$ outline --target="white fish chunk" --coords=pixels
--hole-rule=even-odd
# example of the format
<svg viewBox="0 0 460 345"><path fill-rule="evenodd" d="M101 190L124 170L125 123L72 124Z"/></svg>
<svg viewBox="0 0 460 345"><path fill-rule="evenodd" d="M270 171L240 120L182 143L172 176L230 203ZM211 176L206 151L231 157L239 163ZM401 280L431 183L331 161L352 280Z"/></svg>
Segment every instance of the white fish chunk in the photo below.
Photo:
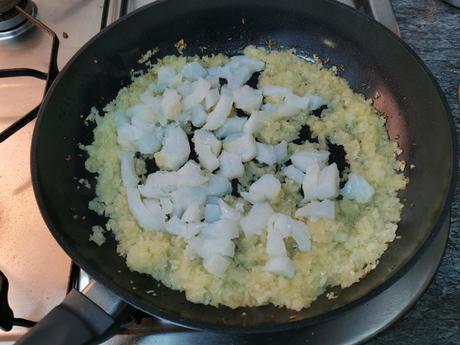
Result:
<svg viewBox="0 0 460 345"><path fill-rule="evenodd" d="M309 97L309 101L310 101L309 105L309 109L311 110L315 110L319 108L324 105L326 105L326 101L321 96L309 94L305 94L304 98L305 97Z"/></svg>
<svg viewBox="0 0 460 345"><path fill-rule="evenodd" d="M204 105L206 110L209 111L218 101L220 97L219 90L216 88L212 89L210 89L205 97ZM217 80L217 85L219 85L219 83Z"/></svg>
<svg viewBox="0 0 460 345"><path fill-rule="evenodd" d="M275 213L271 215L267 222L267 231L270 232L275 232L279 233L282 238L284 239L292 235L292 230L293 222L294 220L290 217L284 214L280 213Z"/></svg>
<svg viewBox="0 0 460 345"><path fill-rule="evenodd" d="M247 85L243 85L245 86L237 87L234 91L234 98L235 108L240 109L249 114L253 111L258 110L262 103L263 96L261 91L253 88Z"/></svg>
<svg viewBox="0 0 460 345"><path fill-rule="evenodd" d="M125 112L121 110L118 110L114 112L116 126L117 128L125 125L129 125L130 123L127 117Z"/></svg>
<svg viewBox="0 0 460 345"><path fill-rule="evenodd" d="M298 96L292 93L286 94L284 99L287 105L298 108L298 109L307 110L309 109L310 100L309 97L306 97Z"/></svg>
<svg viewBox="0 0 460 345"><path fill-rule="evenodd" d="M157 226L163 226L166 216L165 218L165 213L164 213L158 200L154 199L145 199L142 201L148 211L152 217L158 217L157 221L159 225ZM159 230L163 230L163 228L159 228Z"/></svg>
<svg viewBox="0 0 460 345"><path fill-rule="evenodd" d="M264 63L262 61L253 59L243 55L241 56L235 56L230 59L231 60L221 67L208 68L209 75L213 75L222 78L226 78L229 89L234 89L246 83L251 77L253 73L261 71L264 67Z"/></svg>
<svg viewBox="0 0 460 345"><path fill-rule="evenodd" d="M374 189L366 180L366 179L359 175L352 173L348 175L348 180L345 185L341 191L341 193L345 198L355 200L359 203L365 203L369 202L372 197L374 193Z"/></svg>
<svg viewBox="0 0 460 345"><path fill-rule="evenodd" d="M225 122L231 111L233 102L233 95L231 91L226 88L222 88L219 100L215 107L212 111L208 116L206 124L203 127L203 129L210 130L215 130L221 127Z"/></svg>
<svg viewBox="0 0 460 345"><path fill-rule="evenodd" d="M318 183L315 193L317 198L321 200L328 199L336 198L339 193L339 172L336 163L334 163L322 169L319 176Z"/></svg>
<svg viewBox="0 0 460 345"><path fill-rule="evenodd" d="M324 200L319 202L317 201L313 201L309 202L306 206L298 209L295 213L295 218L306 218L311 217L313 220L319 218L333 220L335 219L335 202L330 200Z"/></svg>
<svg viewBox="0 0 460 345"><path fill-rule="evenodd" d="M199 165L195 161L189 160L178 170L176 174L177 178L177 186L197 186L205 184L209 180L208 176L205 176Z"/></svg>
<svg viewBox="0 0 460 345"><path fill-rule="evenodd" d="M220 199L218 201L219 208L220 206L221 219L239 220L241 217L241 215L240 211L235 208L234 208L227 204L224 200Z"/></svg>
<svg viewBox="0 0 460 345"><path fill-rule="evenodd" d="M269 260L264 267L263 270L271 273L291 279L294 277L295 271L295 266L293 261L286 256L280 256L278 257L274 257L269 259Z"/></svg>
<svg viewBox="0 0 460 345"><path fill-rule="evenodd" d="M194 88L192 87L194 86L190 81L186 80L177 85L176 89L181 96L183 96L183 97L188 95L191 94Z"/></svg>
<svg viewBox="0 0 460 345"><path fill-rule="evenodd" d="M263 70L265 66L265 64L263 61L248 57L244 55L239 55L231 57L230 62L227 63L227 65L234 66L238 68L243 67L247 68L252 71L251 74L257 72L259 72Z"/></svg>
<svg viewBox="0 0 460 345"><path fill-rule="evenodd" d="M275 145L274 146L274 151L276 159L277 162L280 163L286 160L287 156L287 142L283 140L279 144Z"/></svg>
<svg viewBox="0 0 460 345"><path fill-rule="evenodd" d="M292 165L289 165L282 170L286 177L294 181L300 185L302 185L305 175L303 172L296 168Z"/></svg>
<svg viewBox="0 0 460 345"><path fill-rule="evenodd" d="M294 239L297 245L297 247L300 251L305 252L311 250L311 246L310 231L307 225L304 223L300 221L292 220L291 230L292 232L292 236Z"/></svg>
<svg viewBox="0 0 460 345"><path fill-rule="evenodd" d="M266 103L262 105L261 110L266 113L269 119L274 120L280 120L285 119L297 114L301 111L301 109L293 106L282 103L280 104L279 104Z"/></svg>
<svg viewBox="0 0 460 345"><path fill-rule="evenodd" d="M205 78L207 74L207 70L199 63L195 61L194 62L188 63L182 68L181 72L184 77L185 78L191 81L195 81L199 79L200 78Z"/></svg>
<svg viewBox="0 0 460 345"><path fill-rule="evenodd" d="M174 205L174 215L181 216L188 206L195 202L202 204L204 204L207 196L206 189L202 187L181 187L171 193L171 198Z"/></svg>
<svg viewBox="0 0 460 345"><path fill-rule="evenodd" d="M173 191L177 189L178 185L177 172L157 171L156 172L149 174L144 185L139 185L139 190L142 195L149 198L162 198L166 197Z"/></svg>
<svg viewBox="0 0 460 345"><path fill-rule="evenodd" d="M164 128L159 126L152 126L147 133L138 139L133 142L137 147L139 152L143 154L152 154L159 151L161 149L164 132Z"/></svg>
<svg viewBox="0 0 460 345"><path fill-rule="evenodd" d="M217 277L222 278L227 270L231 263L231 260L227 257L216 254L203 260L203 265L206 270Z"/></svg>
<svg viewBox="0 0 460 345"><path fill-rule="evenodd" d="M198 252L201 250L202 246L202 239L198 236L194 237L192 237L188 239L187 244L184 251L184 256L189 260L193 260L200 256L199 255Z"/></svg>
<svg viewBox="0 0 460 345"><path fill-rule="evenodd" d="M223 147L225 151L235 154L241 157L242 162L247 162L255 158L257 151L255 138L251 134L244 133L238 134L231 135L226 138L223 143Z"/></svg>
<svg viewBox="0 0 460 345"><path fill-rule="evenodd" d="M245 124L247 120L246 118L240 117L234 116L236 117L231 117L226 120L223 126L218 129L215 134L217 138L222 139L234 134L238 134L242 132Z"/></svg>
<svg viewBox="0 0 460 345"><path fill-rule="evenodd" d="M211 172L218 168L220 164L217 157L220 152L222 144L220 140L218 140L212 132L204 130L196 130L192 140L194 144L195 148L195 152L197 153L200 164L203 168Z"/></svg>
<svg viewBox="0 0 460 345"><path fill-rule="evenodd" d="M246 83L251 77L253 73L263 70L265 64L261 61L246 57L247 56L241 55L243 56L235 56L231 58L229 62L224 66L228 68L228 74L226 77L229 87L233 89Z"/></svg>
<svg viewBox="0 0 460 345"><path fill-rule="evenodd" d="M231 219L221 219L213 223L207 224L201 231L200 236L206 239L226 239L230 240L239 237L239 221Z"/></svg>
<svg viewBox="0 0 460 345"><path fill-rule="evenodd" d="M304 194L304 199L308 201L314 200L317 198L316 193L317 187L318 187L320 171L320 167L318 163L314 162L307 167L303 182L302 187Z"/></svg>
<svg viewBox="0 0 460 345"><path fill-rule="evenodd" d="M232 179L240 177L244 175L244 167L242 163L241 157L233 153L230 153L224 150L219 157L220 167L220 172L225 178Z"/></svg>
<svg viewBox="0 0 460 345"><path fill-rule="evenodd" d="M131 119L131 120L136 118L139 120L143 119L143 122L154 123L155 121L155 114L152 108L151 107L147 105L142 103L139 103L134 105L127 109L126 113L126 117Z"/></svg>
<svg viewBox="0 0 460 345"><path fill-rule="evenodd" d="M157 166L164 170L176 170L187 161L190 153L190 147L187 136L183 129L181 127L174 125L170 125L166 127L162 149L154 155Z"/></svg>
<svg viewBox="0 0 460 345"><path fill-rule="evenodd" d="M275 97L279 100L283 100L285 105L301 110L307 111L314 110L327 103L325 101L321 96L306 93L302 96L295 95L290 88L283 87L274 85L267 85L262 88L263 96Z"/></svg>
<svg viewBox="0 0 460 345"><path fill-rule="evenodd" d="M271 118L275 120L279 120L288 118L298 114L298 113L302 110L298 108L291 105L285 104L280 104L275 107L273 112L271 114Z"/></svg>
<svg viewBox="0 0 460 345"><path fill-rule="evenodd" d="M285 96L285 101L287 105L291 106L296 107L305 111L314 110L326 104L325 100L321 97L317 95L313 95L308 93L303 96L298 96L293 94L289 94Z"/></svg>
<svg viewBox="0 0 460 345"><path fill-rule="evenodd" d="M291 161L295 167L303 172L305 172L309 166L314 164L318 164L320 168L324 168L328 162L329 152L324 150L305 149L305 150L295 152L291 157Z"/></svg>
<svg viewBox="0 0 460 345"><path fill-rule="evenodd" d="M257 153L256 160L261 163L264 163L268 165L272 165L276 163L280 163L284 161L287 157L287 141L283 141L276 145L272 145L260 143L256 142Z"/></svg>
<svg viewBox="0 0 460 345"><path fill-rule="evenodd" d="M256 147L257 151L256 160L261 163L264 163L268 165L272 165L276 163L276 159L274 151L273 145L272 145L256 142Z"/></svg>
<svg viewBox="0 0 460 345"><path fill-rule="evenodd" d="M265 202L254 204L248 213L240 219L240 225L246 237L250 237L254 235L261 235L263 230L267 225L268 220L274 212L269 204Z"/></svg>
<svg viewBox="0 0 460 345"><path fill-rule="evenodd" d="M174 207L170 199L166 197L161 197L163 198L159 198L160 206L162 210L163 214L167 215L172 213L174 209Z"/></svg>
<svg viewBox="0 0 460 345"><path fill-rule="evenodd" d="M183 234L186 230L186 223L182 220L175 216L173 216L166 222L165 226L165 230L172 235L179 236Z"/></svg>
<svg viewBox="0 0 460 345"><path fill-rule="evenodd" d="M174 89L167 88L164 92L162 97L161 104L161 109L167 120L174 121L178 120L180 114L182 110L182 104L181 102L182 96Z"/></svg>
<svg viewBox="0 0 460 345"><path fill-rule="evenodd" d="M194 127L199 128L203 126L206 122L207 117L207 113L206 112L201 104L197 104L196 106L192 107L191 112L191 121Z"/></svg>
<svg viewBox="0 0 460 345"><path fill-rule="evenodd" d="M119 128L127 126L131 126L130 132L130 138L127 140L131 143L136 145L140 147L141 153L154 153L150 150L159 150L161 147L161 142L163 135L163 128L159 126L156 126L153 120L143 113L134 115L131 119L131 125L125 120L123 124ZM154 149L150 149L144 144L148 144L151 139L154 143ZM120 119L118 117L117 121L118 123ZM142 152L142 150L147 151L149 152Z"/></svg>
<svg viewBox="0 0 460 345"><path fill-rule="evenodd" d="M227 194L231 193L232 189L232 187L230 181L226 177L219 174L209 174L208 177L209 180L206 186L206 190L208 195L212 196L221 197L226 195Z"/></svg>
<svg viewBox="0 0 460 345"><path fill-rule="evenodd" d="M266 250L269 257L284 256L288 255L287 254L287 253L284 241L282 236L280 232L274 231L268 231L267 235Z"/></svg>
<svg viewBox="0 0 460 345"><path fill-rule="evenodd" d="M273 85L266 85L262 87L262 92L264 96L273 96L277 97L281 99L285 97L287 95L292 93L292 92L289 88Z"/></svg>
<svg viewBox="0 0 460 345"><path fill-rule="evenodd" d="M207 203L209 204L218 205L218 200L221 199L217 196L214 196L209 193L209 192L208 190L208 194Z"/></svg>
<svg viewBox="0 0 460 345"><path fill-rule="evenodd" d="M266 174L262 176L249 187L249 192L245 192L241 193L241 196L250 202L255 203L261 201L268 200L272 201L277 197L281 190L281 185L278 179L274 175L270 174Z"/></svg>
<svg viewBox="0 0 460 345"><path fill-rule="evenodd" d="M140 97L141 102L148 107L143 115L146 116L145 118L156 123L160 123L162 126L166 125L167 121L161 107L162 96L154 96L151 91L147 90L147 91L143 93Z"/></svg>
<svg viewBox="0 0 460 345"><path fill-rule="evenodd" d="M175 69L172 67L170 67L163 66L158 69L157 76L157 85L156 87L158 91L164 91L169 85L174 83L174 81L177 77L177 73Z"/></svg>
<svg viewBox="0 0 460 345"><path fill-rule="evenodd" d="M201 222L201 221L204 217L204 210L203 203L199 202L202 200L198 200L189 205L184 212L181 218L182 221L189 223L196 223Z"/></svg>
<svg viewBox="0 0 460 345"><path fill-rule="evenodd" d="M278 106L277 104L269 103L264 103L261 108L262 111L269 113L274 113L278 110Z"/></svg>
<svg viewBox="0 0 460 345"><path fill-rule="evenodd" d="M262 111L252 111L251 115L243 127L243 132L249 134L253 134L257 132L262 129L265 125L271 118L270 114L268 112Z"/></svg>
<svg viewBox="0 0 460 345"><path fill-rule="evenodd" d="M185 231L182 232L180 236L181 237L188 241L194 238L195 238L195 236L199 234L199 233L203 227L203 223L201 222L197 223L187 223L186 226Z"/></svg>
<svg viewBox="0 0 460 345"><path fill-rule="evenodd" d="M189 109L201 103L205 98L211 86L211 84L206 79L200 78L195 82L193 84L193 91L183 99L183 108L185 109Z"/></svg>
<svg viewBox="0 0 460 345"><path fill-rule="evenodd" d="M139 191L136 187L127 187L126 190L127 194L128 206L130 211L139 225L144 229L150 231L156 231L164 229L165 223L164 215L159 205L155 207L151 204L148 209L142 201Z"/></svg>
<svg viewBox="0 0 460 345"><path fill-rule="evenodd" d="M125 150L121 150L118 154L120 160L121 172L122 182L125 187L132 187L136 188L139 181L139 179L135 171L134 160L134 153Z"/></svg>
<svg viewBox="0 0 460 345"><path fill-rule="evenodd" d="M204 218L206 223L212 223L217 221L220 219L221 213L219 205L213 204L208 204L210 203L206 204L204 211Z"/></svg>
<svg viewBox="0 0 460 345"><path fill-rule="evenodd" d="M129 124L124 124L117 127L117 140L118 144L124 148L132 151L136 149L135 141L141 137L144 133L139 131L136 127L132 126L128 123Z"/></svg>
<svg viewBox="0 0 460 345"><path fill-rule="evenodd" d="M235 252L235 245L232 240L224 239L205 239L200 235L197 240L194 240L194 245L197 251L197 253L200 257L205 258L210 257L216 254L228 257L233 257Z"/></svg>
<svg viewBox="0 0 460 345"><path fill-rule="evenodd" d="M311 246L310 239L310 232L308 226L304 222L296 220L284 214L276 213L272 215L268 221L268 236L272 232L278 233L283 239L292 236L296 242L298 249L302 251L306 251L310 250ZM270 254L267 247L267 253L274 256L279 254Z"/></svg>

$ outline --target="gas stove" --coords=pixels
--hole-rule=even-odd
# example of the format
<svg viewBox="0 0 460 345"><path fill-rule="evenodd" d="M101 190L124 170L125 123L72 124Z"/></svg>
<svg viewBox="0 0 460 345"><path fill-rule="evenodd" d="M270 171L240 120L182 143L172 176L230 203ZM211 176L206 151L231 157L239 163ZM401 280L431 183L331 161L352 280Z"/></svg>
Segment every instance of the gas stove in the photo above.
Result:
<svg viewBox="0 0 460 345"><path fill-rule="evenodd" d="M40 103L47 86L47 72L53 72L55 61L59 70L79 48L102 28L129 12L151 2L147 0L94 0L90 1L72 0L53 1L49 0L0 0L0 70L11 69L0 80L0 132L8 128L10 136L0 144L0 269L9 280L9 301L16 317L34 321L39 320L63 299L65 295L72 287L84 289L90 278L71 262L69 258L54 240L42 219L34 198L29 169L30 145L34 122L15 124L25 114L32 114ZM431 281L442 256L448 233L448 221L444 228L419 262L402 278L390 288L367 303L344 314L345 318L336 319L322 325L285 334L271 335L268 339L260 335L255 338L248 336L209 334L182 329L150 317L134 309L130 311L127 323L116 337L108 340L106 344L149 344L155 341L174 344L193 343L226 343L282 342L288 335L294 343L307 341L311 344L354 344L369 338L385 328L400 317L418 298ZM374 16L394 31L399 32L388 1L369 0L367 7L374 12ZM9 332L0 331L0 343L13 342L27 332L27 328L16 326ZM54 32L60 40L59 50L46 28L38 28L23 12L38 19ZM354 5L354 0L340 0L349 5ZM336 330L333 335L327 330L332 327ZM58 51L57 60L53 61L53 54ZM364 314L366 323L360 322Z"/></svg>

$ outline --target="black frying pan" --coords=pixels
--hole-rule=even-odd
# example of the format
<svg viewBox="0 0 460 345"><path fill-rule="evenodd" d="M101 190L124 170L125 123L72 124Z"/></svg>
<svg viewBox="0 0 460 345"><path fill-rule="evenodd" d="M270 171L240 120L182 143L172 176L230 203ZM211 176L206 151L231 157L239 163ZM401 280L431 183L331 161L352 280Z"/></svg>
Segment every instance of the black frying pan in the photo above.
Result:
<svg viewBox="0 0 460 345"><path fill-rule="evenodd" d="M34 189L42 214L54 237L74 261L95 279L128 303L151 314L190 328L243 332L260 332L284 330L318 323L370 298L390 285L407 270L437 233L449 207L453 191L456 162L456 143L449 109L440 89L430 73L413 51L387 29L365 16L332 1L304 0L281 1L277 0L169 0L154 3L128 15L96 36L75 55L62 71L49 91L41 109L34 132L31 163ZM331 300L321 297L309 308L297 313L295 320L288 320L293 311L269 306L233 310L225 307L215 308L186 301L184 294L162 286L158 288L151 277L130 271L122 258L116 254L116 242L111 236L101 248L88 242L91 225L105 224L106 220L87 210L87 204L94 196L95 178L84 169L85 157L77 147L77 142L88 143L92 142L92 128L84 126L80 115L87 114L94 104L100 109L116 96L118 89L129 82L131 69L138 70L137 58L151 48L160 47L158 57L178 53L172 44L182 38L187 42L186 55L200 54L212 53L237 54L248 44L265 45L268 39L277 42L275 47L296 47L301 55L316 54L330 59L330 65L341 65L345 68L340 73L356 91L371 97L378 91L381 96L374 102L380 111L388 115L387 127L391 138L397 138L403 151L402 158L417 168L405 171L411 182L402 194L405 205L398 231L402 238L391 244L375 270L359 283L339 292L337 299ZM56 310L47 320L63 319L62 310L70 310L80 319L82 298L73 293L64 306ZM93 187L91 191L76 188L75 177L90 179ZM45 332L43 327L54 327L49 322L29 335ZM103 320L87 314L85 323ZM153 286L158 296L146 294ZM57 333L49 331L46 336ZM72 160L64 159L69 154Z"/></svg>

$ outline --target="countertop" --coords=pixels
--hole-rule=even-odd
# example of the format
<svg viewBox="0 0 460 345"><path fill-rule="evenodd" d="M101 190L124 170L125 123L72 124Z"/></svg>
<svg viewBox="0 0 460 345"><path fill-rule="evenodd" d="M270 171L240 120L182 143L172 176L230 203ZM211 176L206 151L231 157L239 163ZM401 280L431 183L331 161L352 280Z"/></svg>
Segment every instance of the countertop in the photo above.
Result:
<svg viewBox="0 0 460 345"><path fill-rule="evenodd" d="M367 344L373 345L388 344L447 345L460 344L460 186L457 184L456 197L452 209L451 229L450 236L446 252L434 281L423 296L406 316L376 338ZM446 96L456 122L457 138L460 131L460 106L458 97L458 89L460 81L460 10L439 0L392 0L393 5L400 28L402 39L411 46L427 65L438 81Z"/></svg>

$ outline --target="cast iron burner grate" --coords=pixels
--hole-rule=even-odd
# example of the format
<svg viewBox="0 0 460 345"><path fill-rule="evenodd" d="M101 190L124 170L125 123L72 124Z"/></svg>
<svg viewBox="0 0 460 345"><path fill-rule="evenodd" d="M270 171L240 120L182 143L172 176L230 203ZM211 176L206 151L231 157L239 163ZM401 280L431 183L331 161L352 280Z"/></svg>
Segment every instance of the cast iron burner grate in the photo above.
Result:
<svg viewBox="0 0 460 345"><path fill-rule="evenodd" d="M0 0L0 40L12 39L31 29L34 25L31 21L27 19L23 12L35 17L37 13L37 6L30 0L14 0L16 1L8 0Z"/></svg>

